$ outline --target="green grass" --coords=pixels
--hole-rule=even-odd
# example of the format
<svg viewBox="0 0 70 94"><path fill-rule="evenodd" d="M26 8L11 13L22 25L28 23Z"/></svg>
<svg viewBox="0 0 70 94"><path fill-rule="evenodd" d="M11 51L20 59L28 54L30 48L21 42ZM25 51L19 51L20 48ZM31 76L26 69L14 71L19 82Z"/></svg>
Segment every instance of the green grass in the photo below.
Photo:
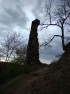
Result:
<svg viewBox="0 0 70 94"><path fill-rule="evenodd" d="M0 75L0 85L1 85L5 83L13 78L18 75L22 74L23 70L23 66L17 64L9 63L0 63L1 68Z"/></svg>
<svg viewBox="0 0 70 94"><path fill-rule="evenodd" d="M24 79L25 76L24 75L20 75L12 79L6 83L4 85L0 87L0 94L6 94L10 91L10 87L12 90L13 86L15 90L18 85L18 83L20 83L22 79Z"/></svg>
<svg viewBox="0 0 70 94"><path fill-rule="evenodd" d="M41 64L42 65L21 65L13 63L8 63L0 62L0 86L2 86L3 85L17 76L23 74L28 74L33 72L41 67L46 66Z"/></svg>

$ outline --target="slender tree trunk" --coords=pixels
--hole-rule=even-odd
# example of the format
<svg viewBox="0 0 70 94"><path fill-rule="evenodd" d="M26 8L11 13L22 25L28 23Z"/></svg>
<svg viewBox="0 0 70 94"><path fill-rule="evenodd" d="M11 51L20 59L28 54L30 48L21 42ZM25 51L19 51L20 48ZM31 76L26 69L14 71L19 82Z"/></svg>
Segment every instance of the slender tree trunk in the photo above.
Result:
<svg viewBox="0 0 70 94"><path fill-rule="evenodd" d="M5 61L7 62L8 52L8 51L7 49Z"/></svg>
<svg viewBox="0 0 70 94"><path fill-rule="evenodd" d="M65 46L64 39L64 29L63 24L61 29L62 33L62 46L63 50L65 50Z"/></svg>

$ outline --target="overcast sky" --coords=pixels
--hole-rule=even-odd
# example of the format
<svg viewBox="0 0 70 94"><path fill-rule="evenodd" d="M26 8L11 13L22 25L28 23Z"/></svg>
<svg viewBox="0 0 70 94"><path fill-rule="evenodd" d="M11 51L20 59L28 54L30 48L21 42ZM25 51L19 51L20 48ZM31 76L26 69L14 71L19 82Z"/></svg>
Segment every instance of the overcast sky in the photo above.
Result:
<svg viewBox="0 0 70 94"><path fill-rule="evenodd" d="M42 14L41 10L45 0L0 0L0 38L1 42L4 36L5 37L8 31L11 32L11 31L15 31L22 34L26 39L28 39L30 31L31 23L33 20L37 18L37 20L38 18L41 22L43 18L42 17L43 14ZM50 63L51 61L56 60L55 54L56 55L62 53L61 39L55 38L52 42L52 44L51 42L52 47L41 47L40 50L40 60L45 63L46 61L46 63ZM48 40L48 39L50 35L50 39L54 34L61 34L61 33L60 29L53 27L51 27L46 30L41 30L43 31L38 30L38 34L39 42L43 42L44 40ZM40 30L40 25L39 28Z"/></svg>

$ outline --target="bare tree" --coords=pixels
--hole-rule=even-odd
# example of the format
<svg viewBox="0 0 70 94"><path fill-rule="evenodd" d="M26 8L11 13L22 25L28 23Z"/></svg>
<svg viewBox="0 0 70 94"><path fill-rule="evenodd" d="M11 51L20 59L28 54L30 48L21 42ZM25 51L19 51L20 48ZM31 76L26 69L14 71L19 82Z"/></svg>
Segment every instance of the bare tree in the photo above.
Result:
<svg viewBox="0 0 70 94"><path fill-rule="evenodd" d="M0 54L4 56L3 57L7 58L5 60L8 62L15 54L15 52L16 48L21 47L19 46L23 45L24 41L20 34L18 34L15 32L11 33L8 33L6 37L4 38L4 42L1 42L0 45Z"/></svg>
<svg viewBox="0 0 70 94"><path fill-rule="evenodd" d="M54 38L55 37L61 37L62 41L62 47L64 51L65 49L64 37L65 39L64 34L65 30L66 32L66 28L69 24L70 26L70 0L59 0L58 3L57 2L55 8L53 8L53 2L52 1L54 0L48 0L48 2L45 2L45 15L46 13L44 23L40 24L43 25L42 30L44 28L48 28L50 26L56 26L60 28L62 33L62 35L54 35L53 37L49 42L49 43L46 43L46 45L49 44ZM55 3L55 2L54 1L54 3Z"/></svg>
<svg viewBox="0 0 70 94"><path fill-rule="evenodd" d="M27 50L27 45L20 47L16 49L16 56L13 60L14 63L23 64L25 63L26 56Z"/></svg>

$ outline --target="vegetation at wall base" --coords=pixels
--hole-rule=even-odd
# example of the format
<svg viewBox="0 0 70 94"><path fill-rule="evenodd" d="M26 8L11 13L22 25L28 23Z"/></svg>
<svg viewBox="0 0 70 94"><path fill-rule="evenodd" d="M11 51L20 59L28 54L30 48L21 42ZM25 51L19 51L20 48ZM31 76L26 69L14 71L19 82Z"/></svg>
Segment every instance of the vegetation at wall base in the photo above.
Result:
<svg viewBox="0 0 70 94"><path fill-rule="evenodd" d="M4 84L1 80L1 77L0 80L2 83L2 85L0 82L0 94L70 94L70 50L68 50L65 52L64 53L58 61L54 62L49 65L44 64L32 65L21 65L10 63L11 64L6 63L4 66L8 65L7 66L7 74L4 74L5 78Z"/></svg>

